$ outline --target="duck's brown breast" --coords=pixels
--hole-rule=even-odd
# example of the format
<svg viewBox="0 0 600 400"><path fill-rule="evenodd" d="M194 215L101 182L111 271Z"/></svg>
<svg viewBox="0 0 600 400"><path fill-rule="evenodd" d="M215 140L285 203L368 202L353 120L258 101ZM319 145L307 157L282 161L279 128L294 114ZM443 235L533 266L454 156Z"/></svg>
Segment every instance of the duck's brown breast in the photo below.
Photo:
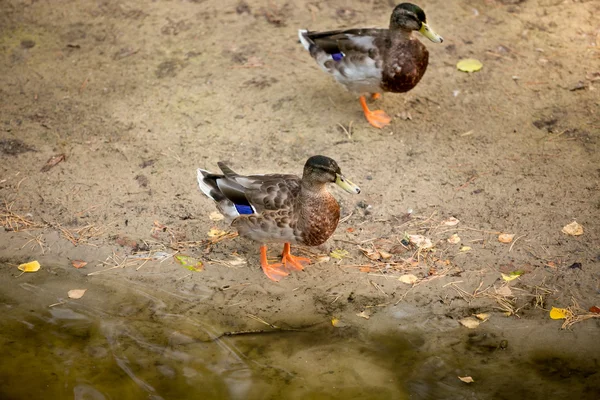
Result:
<svg viewBox="0 0 600 400"><path fill-rule="evenodd" d="M391 92L407 92L416 86L421 79L425 72L428 64L428 50L419 40L415 38L410 39L397 42L392 44L388 50L384 60L381 86L384 91Z"/></svg>
<svg viewBox="0 0 600 400"><path fill-rule="evenodd" d="M301 234L301 244L309 246L317 246L325 242L334 232L337 227L340 216L340 209L338 204L334 197L329 193L325 193L317 197L304 199L297 226Z"/></svg>

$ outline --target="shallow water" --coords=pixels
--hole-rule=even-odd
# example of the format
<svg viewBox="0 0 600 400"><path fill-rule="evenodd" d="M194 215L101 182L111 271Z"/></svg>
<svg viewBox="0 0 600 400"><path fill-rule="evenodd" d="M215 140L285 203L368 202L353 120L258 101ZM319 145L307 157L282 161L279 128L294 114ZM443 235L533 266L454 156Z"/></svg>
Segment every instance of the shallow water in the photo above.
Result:
<svg viewBox="0 0 600 400"><path fill-rule="evenodd" d="M81 286L80 278L65 276L47 276L42 280L20 279L4 274L0 298L0 341L3 351L0 367L0 399L143 399L506 399L597 398L600 392L597 349L588 355L547 346L527 347L500 332L456 330L436 331L396 331L383 334L368 334L352 326L334 328L325 324L305 330L247 333L224 336L194 308L194 301L202 301L202 293L180 298L138 285L110 279L86 281L87 293L81 300L70 300L56 296L58 286L71 278L73 287ZM471 375L477 381L472 384L462 383L457 377Z"/></svg>

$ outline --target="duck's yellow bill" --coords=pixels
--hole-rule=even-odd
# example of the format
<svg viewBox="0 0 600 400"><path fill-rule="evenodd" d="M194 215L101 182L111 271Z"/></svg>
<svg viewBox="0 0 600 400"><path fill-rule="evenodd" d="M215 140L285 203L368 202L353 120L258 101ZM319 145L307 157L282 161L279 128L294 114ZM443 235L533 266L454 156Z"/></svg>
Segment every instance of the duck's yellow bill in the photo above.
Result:
<svg viewBox="0 0 600 400"><path fill-rule="evenodd" d="M443 42L443 38L432 30L426 23L422 23L421 29L419 29L419 32L424 36L430 40L435 43L439 43Z"/></svg>
<svg viewBox="0 0 600 400"><path fill-rule="evenodd" d="M340 174L336 174L336 178L335 183L348 193L355 194L359 194L360 192L360 188L345 178Z"/></svg>

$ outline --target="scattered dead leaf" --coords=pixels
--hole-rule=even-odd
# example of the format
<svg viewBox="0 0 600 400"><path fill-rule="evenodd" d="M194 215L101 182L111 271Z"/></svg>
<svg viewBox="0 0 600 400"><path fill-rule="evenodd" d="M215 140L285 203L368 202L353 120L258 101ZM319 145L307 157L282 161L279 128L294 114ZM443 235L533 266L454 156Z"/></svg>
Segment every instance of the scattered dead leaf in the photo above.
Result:
<svg viewBox="0 0 600 400"><path fill-rule="evenodd" d="M399 277L398 280L403 283L410 284L412 285L418 281L418 277L412 274L406 274Z"/></svg>
<svg viewBox="0 0 600 400"><path fill-rule="evenodd" d="M382 259L386 260L391 258L393 256L392 254L387 252L383 250L379 250L379 254L380 254Z"/></svg>
<svg viewBox="0 0 600 400"><path fill-rule="evenodd" d="M74 289L68 291L68 297L72 299L80 299L85 293L87 289Z"/></svg>
<svg viewBox="0 0 600 400"><path fill-rule="evenodd" d="M337 318L333 317L331 321L333 327L339 328L347 326L348 325Z"/></svg>
<svg viewBox="0 0 600 400"><path fill-rule="evenodd" d="M600 307L594 306L593 306L589 308L589 311L593 313L600 314Z"/></svg>
<svg viewBox="0 0 600 400"><path fill-rule="evenodd" d="M461 240L461 238L455 233L447 239L448 242L452 244L458 244Z"/></svg>
<svg viewBox="0 0 600 400"><path fill-rule="evenodd" d="M378 260L382 257L381 256L380 252L375 249L367 249L360 247L359 248L368 259L373 260Z"/></svg>
<svg viewBox="0 0 600 400"><path fill-rule="evenodd" d="M209 219L213 221L219 221L224 219L225 218L220 212L216 211L209 213Z"/></svg>
<svg viewBox="0 0 600 400"><path fill-rule="evenodd" d="M415 245L421 249L429 249L433 247L432 240L422 235L409 235L410 242Z"/></svg>
<svg viewBox="0 0 600 400"><path fill-rule="evenodd" d="M357 315L357 316L368 320L370 317L370 313L366 310L365 310L360 313L355 314Z"/></svg>
<svg viewBox="0 0 600 400"><path fill-rule="evenodd" d="M499 242L504 243L511 243L513 240L515 236L515 234L501 233L498 237Z"/></svg>
<svg viewBox="0 0 600 400"><path fill-rule="evenodd" d="M72 260L72 266L78 269L79 269L87 265L88 263L82 260Z"/></svg>
<svg viewBox="0 0 600 400"><path fill-rule="evenodd" d="M458 378L462 381L466 383L473 383L474 381L472 377L470 376L462 377L458 376Z"/></svg>
<svg viewBox="0 0 600 400"><path fill-rule="evenodd" d="M442 222L442 225L447 226L455 226L460 222L457 218L453 217L451 217L446 220Z"/></svg>
<svg viewBox="0 0 600 400"><path fill-rule="evenodd" d="M490 315L487 313L481 313L473 315L480 320L485 322L486 321L490 318Z"/></svg>
<svg viewBox="0 0 600 400"><path fill-rule="evenodd" d="M349 256L348 250L340 249L339 248L334 250L330 253L330 257L340 260L344 258Z"/></svg>
<svg viewBox="0 0 600 400"><path fill-rule="evenodd" d="M193 257L184 255L175 255L174 258L175 260L188 270L198 272L202 271L204 269L203 264L201 261Z"/></svg>
<svg viewBox="0 0 600 400"><path fill-rule="evenodd" d="M574 236L578 236L583 234L584 233L583 226L578 223L574 220L573 222L567 225L562 228L562 232L568 235Z"/></svg>
<svg viewBox="0 0 600 400"><path fill-rule="evenodd" d="M460 252L467 252L473 249L469 246L464 246L460 248Z"/></svg>
<svg viewBox="0 0 600 400"><path fill-rule="evenodd" d="M459 319L459 323L466 327L470 329L474 329L478 327L480 323L478 320L472 317L467 317L460 320Z"/></svg>
<svg viewBox="0 0 600 400"><path fill-rule="evenodd" d="M24 272L37 272L41 267L40 263L37 261L33 261L31 262L26 263L18 265L18 269Z"/></svg>
<svg viewBox="0 0 600 400"><path fill-rule="evenodd" d="M512 280L516 279L520 276L524 274L524 271L513 271L508 274L501 273L502 279L508 282L512 281Z"/></svg>
<svg viewBox="0 0 600 400"><path fill-rule="evenodd" d="M216 228L211 228L207 234L208 236L212 238L216 238L221 237L227 235L227 232Z"/></svg>
<svg viewBox="0 0 600 400"><path fill-rule="evenodd" d="M45 165L41 168L41 172L46 172L48 171L55 166L66 159L66 158L65 154L59 154L53 156L49 158Z"/></svg>
<svg viewBox="0 0 600 400"><path fill-rule="evenodd" d="M512 296L512 291L510 287L508 286L503 286L496 290L496 293L501 296L507 297Z"/></svg>

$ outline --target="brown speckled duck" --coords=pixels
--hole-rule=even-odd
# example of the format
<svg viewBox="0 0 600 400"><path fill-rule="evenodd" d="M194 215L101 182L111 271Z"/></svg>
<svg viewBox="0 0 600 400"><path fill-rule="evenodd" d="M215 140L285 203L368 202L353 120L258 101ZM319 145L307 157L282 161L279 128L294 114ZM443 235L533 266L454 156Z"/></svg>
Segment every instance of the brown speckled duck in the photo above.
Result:
<svg viewBox="0 0 600 400"><path fill-rule="evenodd" d="M424 74L428 64L428 50L411 32L417 31L435 43L443 42L443 38L435 33L427 24L424 11L419 7L410 3L402 3L395 7L391 16L389 29L355 29L320 32L310 32L306 30L299 30L300 41L323 70L331 75L349 90L360 95L360 101L366 118L370 124L378 128L382 128L390 123L391 119L383 110L369 110L364 94L369 93L376 99L381 92L406 92L415 87Z"/></svg>
<svg viewBox="0 0 600 400"><path fill-rule="evenodd" d="M340 209L337 202L327 189L327 183L335 183L349 193L357 194L361 192L357 186L344 178L338 165L332 158L318 155L309 158L305 164L302 178L292 175L273 174L244 176L236 173L222 162L217 163L223 174L215 174L202 169L197 169L197 177L200 190L207 196L215 201L219 210L230 220L232 225L241 235L261 243L260 261L263 271L270 279L277 281L288 275L288 269L302 270L302 262L311 262L306 258L292 256L290 252L290 244L314 246L324 243L333 233L337 227L340 215ZM267 260L267 243L283 242L282 263L269 264Z"/></svg>

